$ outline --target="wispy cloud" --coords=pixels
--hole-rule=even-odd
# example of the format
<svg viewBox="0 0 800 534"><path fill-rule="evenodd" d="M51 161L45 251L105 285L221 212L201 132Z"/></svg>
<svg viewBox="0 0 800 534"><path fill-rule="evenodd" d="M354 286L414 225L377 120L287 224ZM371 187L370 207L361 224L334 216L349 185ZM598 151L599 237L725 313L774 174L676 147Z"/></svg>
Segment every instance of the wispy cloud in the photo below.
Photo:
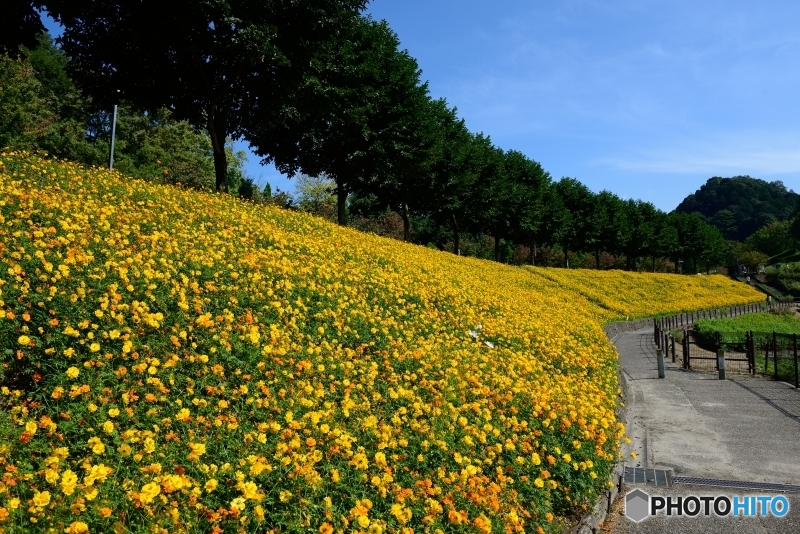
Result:
<svg viewBox="0 0 800 534"><path fill-rule="evenodd" d="M740 135L735 138L720 136L715 141L695 139L695 143L690 144L683 140L671 143L666 141L663 149L639 150L634 153L595 159L594 164L620 169L655 173L729 176L746 174L761 177L773 175L797 175L795 187L800 186L800 139L779 139L762 134L755 134L748 136Z"/></svg>

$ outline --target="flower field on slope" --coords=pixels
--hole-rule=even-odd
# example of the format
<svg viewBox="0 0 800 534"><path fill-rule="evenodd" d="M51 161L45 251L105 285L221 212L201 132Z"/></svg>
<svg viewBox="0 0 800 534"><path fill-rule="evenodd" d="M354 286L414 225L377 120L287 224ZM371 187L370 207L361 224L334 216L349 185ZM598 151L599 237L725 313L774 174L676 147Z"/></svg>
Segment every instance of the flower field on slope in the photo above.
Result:
<svg viewBox="0 0 800 534"><path fill-rule="evenodd" d="M487 532L557 530L557 519L580 509L602 489L625 428L615 420L616 353L602 332L601 323L622 313L597 305L569 286L570 271L558 272L559 282L533 271L449 255L340 228L312 217L214 195L149 184L107 172L14 152L0 157L0 532L91 532ZM656 312L662 301L701 307L713 300L730 305L757 300L755 291L698 276L688 294L674 283L667 298L661 279L639 274L628 285L610 287L604 303L618 299L641 314ZM619 285L630 275L616 274Z"/></svg>
<svg viewBox="0 0 800 534"><path fill-rule="evenodd" d="M605 271L578 269L549 269L526 267L532 273L558 285L560 290L578 293L603 310L601 317L605 321L630 319L702 309L714 309L730 305L733 299L743 303L763 302L763 294L744 284L738 283L723 275L699 276L680 276L658 273L639 273L620 271Z"/></svg>

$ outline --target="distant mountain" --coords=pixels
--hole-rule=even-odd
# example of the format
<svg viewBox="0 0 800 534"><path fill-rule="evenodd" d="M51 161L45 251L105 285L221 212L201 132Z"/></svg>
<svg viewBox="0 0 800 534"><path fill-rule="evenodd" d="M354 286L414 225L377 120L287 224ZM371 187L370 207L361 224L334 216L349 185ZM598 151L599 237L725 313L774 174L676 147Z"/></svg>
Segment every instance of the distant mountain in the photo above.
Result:
<svg viewBox="0 0 800 534"><path fill-rule="evenodd" d="M787 220L791 218L798 204L798 194L788 189L781 181L769 182L747 176L738 176L730 178L712 177L700 189L686 197L678 206L675 211L685 213L698 213L709 223L719 228L726 238L741 241L771 222Z"/></svg>

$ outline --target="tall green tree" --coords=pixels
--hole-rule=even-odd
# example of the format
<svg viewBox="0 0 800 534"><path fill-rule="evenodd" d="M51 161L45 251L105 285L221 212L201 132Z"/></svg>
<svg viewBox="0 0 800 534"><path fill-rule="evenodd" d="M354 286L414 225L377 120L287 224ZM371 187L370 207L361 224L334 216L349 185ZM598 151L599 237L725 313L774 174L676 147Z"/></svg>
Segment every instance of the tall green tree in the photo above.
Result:
<svg viewBox="0 0 800 534"><path fill-rule="evenodd" d="M336 41L319 46L303 81L286 102L284 117L278 128L259 128L275 112L271 107L260 104L251 111L253 142L257 153L289 176L301 173L313 176L324 175L336 181L338 222L345 225L347 198L351 192L377 195L381 201L391 205L403 218L407 238L409 234L409 215L416 198L416 181L423 180L427 174L428 155L433 142L427 85L420 82L420 70L415 60L405 51L399 50L399 39L386 22L360 17L350 21Z"/></svg>
<svg viewBox="0 0 800 534"><path fill-rule="evenodd" d="M477 233L484 233L490 235L494 241L493 259L501 262L501 240L509 234L517 200L514 182L508 178L505 167L505 156L502 150L494 146L488 136L479 133L474 139L472 149L472 163L476 178L470 204L470 217L472 229Z"/></svg>
<svg viewBox="0 0 800 534"><path fill-rule="evenodd" d="M244 120L256 105L271 106L275 111L271 122L262 122L259 127L271 127L280 122L283 98L290 94L308 67L319 44L334 38L341 27L364 8L366 0L277 0L266 2L255 0L180 0L158 3L133 0L37 0L65 28L59 42L71 60L70 66L78 85L93 98L95 105L106 108L124 99L136 108L153 112L163 107L170 109L174 116L208 132L213 151L216 190L227 190L227 157L225 145L228 138L250 137Z"/></svg>
<svg viewBox="0 0 800 534"><path fill-rule="evenodd" d="M508 206L511 213L511 237L528 246L530 251L529 262L534 266L537 241L542 239L544 225L546 192L551 182L550 176L539 163L528 158L519 151L506 151L505 158L505 172L507 179L512 185L513 189L512 194L513 202Z"/></svg>
<svg viewBox="0 0 800 534"><path fill-rule="evenodd" d="M431 166L432 188L426 204L427 210L440 224L448 226L452 231L455 254L460 254L461 236L467 229L473 191L477 175L473 161L474 136L467 129L463 119L458 118L457 109L448 107L443 103L437 107L436 121L439 126L435 147L436 154Z"/></svg>
<svg viewBox="0 0 800 534"><path fill-rule="evenodd" d="M615 253L621 250L624 237L630 230L626 227L627 221L624 215L624 205L620 198L606 189L591 198L592 208L589 216L586 237L586 245L594 256L596 269L601 269L600 257L603 252Z"/></svg>
<svg viewBox="0 0 800 534"><path fill-rule="evenodd" d="M564 266L569 268L569 251L579 251L585 246L592 206L592 193L586 186L574 178L565 177L553 184L556 195L560 201L560 206L557 204L552 207L561 211L555 215L560 224L553 225L553 241L561 245L564 257Z"/></svg>

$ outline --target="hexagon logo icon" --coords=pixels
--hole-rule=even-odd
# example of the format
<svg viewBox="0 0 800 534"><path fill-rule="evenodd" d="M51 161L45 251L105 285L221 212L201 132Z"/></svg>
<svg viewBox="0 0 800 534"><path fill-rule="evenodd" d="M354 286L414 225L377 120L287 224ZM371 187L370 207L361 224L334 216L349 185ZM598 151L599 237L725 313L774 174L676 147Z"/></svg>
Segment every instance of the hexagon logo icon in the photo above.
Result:
<svg viewBox="0 0 800 534"><path fill-rule="evenodd" d="M640 489L634 489L626 494L625 499L625 516L634 522L638 523L649 517L650 499L650 495Z"/></svg>

